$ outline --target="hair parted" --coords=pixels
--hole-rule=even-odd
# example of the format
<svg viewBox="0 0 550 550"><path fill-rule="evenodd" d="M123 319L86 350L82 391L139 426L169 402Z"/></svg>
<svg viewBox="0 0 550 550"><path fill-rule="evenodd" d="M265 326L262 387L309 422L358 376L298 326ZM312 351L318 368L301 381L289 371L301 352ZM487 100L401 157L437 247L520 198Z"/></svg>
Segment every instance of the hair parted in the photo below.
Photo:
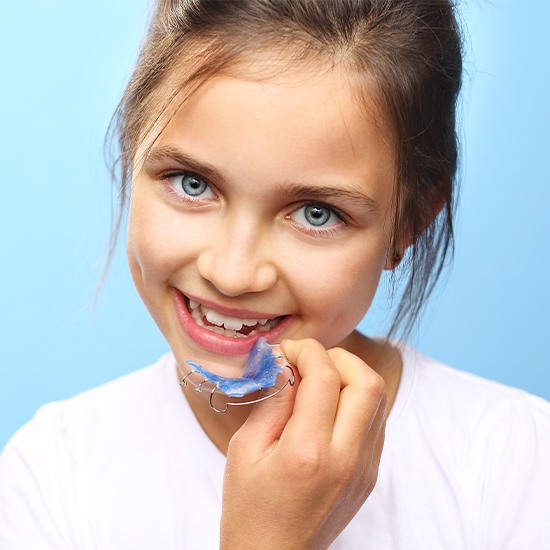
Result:
<svg viewBox="0 0 550 550"><path fill-rule="evenodd" d="M274 59L288 67L301 63L329 62L345 68L354 84L367 93L376 90L376 100L391 136L395 152L396 180L393 252L401 254L400 241L411 243L400 271L406 277L395 318L390 331L408 333L454 250L453 219L455 207L458 152L456 125L456 107L462 79L462 42L454 2L450 0L157 0L148 31L134 72L112 120L108 136L118 144L112 169L119 183L118 208L114 220L110 251L112 256L127 204L133 168L161 132L171 114L203 83L211 77L248 63L252 70L261 60Z"/></svg>

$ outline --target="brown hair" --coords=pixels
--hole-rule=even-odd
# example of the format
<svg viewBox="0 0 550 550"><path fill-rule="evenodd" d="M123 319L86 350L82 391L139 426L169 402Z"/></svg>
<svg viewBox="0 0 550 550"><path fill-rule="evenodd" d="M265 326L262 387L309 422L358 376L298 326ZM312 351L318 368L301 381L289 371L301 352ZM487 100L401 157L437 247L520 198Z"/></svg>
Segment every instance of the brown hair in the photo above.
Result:
<svg viewBox="0 0 550 550"><path fill-rule="evenodd" d="M457 162L456 107L462 76L462 43L453 2L448 0L158 0L136 68L113 118L109 136L118 138L118 156L112 167L120 182L118 211L115 220L111 248L113 252L127 202L132 169L144 140L154 142L170 113L212 75L231 69L244 60L259 59L267 52L290 64L322 60L341 64L367 86L375 82L380 107L390 128L396 154L396 204L393 237L393 252L400 252L400 241L404 234L411 244L401 270L406 278L390 334L399 328L408 333L453 251L453 220ZM174 80L175 69L187 78Z"/></svg>

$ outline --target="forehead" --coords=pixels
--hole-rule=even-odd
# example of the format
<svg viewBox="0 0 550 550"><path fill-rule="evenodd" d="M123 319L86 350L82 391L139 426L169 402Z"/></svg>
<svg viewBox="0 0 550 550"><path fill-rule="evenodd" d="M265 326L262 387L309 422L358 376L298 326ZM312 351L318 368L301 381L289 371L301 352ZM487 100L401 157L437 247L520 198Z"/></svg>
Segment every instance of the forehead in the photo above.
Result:
<svg viewBox="0 0 550 550"><path fill-rule="evenodd" d="M148 101L136 137L139 142L134 151L147 149L158 137L161 132L183 106L213 80L228 76L243 81L271 84L277 84L294 88L303 86L305 92L311 91L315 86L306 87L308 83L315 84L316 77L321 80L326 79L330 84L331 92L342 92L346 94L357 113L363 114L379 125L381 136L390 126L381 112L377 82L368 72L345 68L345 62L337 62L329 56L310 54L293 54L291 46L284 48L270 49L262 48L250 50L217 69L211 68L208 60L202 62L202 66L186 63L184 59L165 74L161 82L151 93L151 101Z"/></svg>
<svg viewBox="0 0 550 550"><path fill-rule="evenodd" d="M262 159L266 169L274 169L281 176L285 175L282 164L288 168L288 172L300 173L304 177L310 173L318 175L323 169L328 176L333 171L338 178L349 177L359 184L362 175L387 180L393 176L393 154L385 122L378 109L373 85L371 92L364 86L360 89L349 73L338 67L309 64L284 72L263 66L254 72L249 66L227 74L218 74L207 80L171 113L165 112L163 129L148 149L167 146L184 149L186 153L225 165L229 171L232 165L238 166L237 159ZM179 75L173 74L172 81Z"/></svg>

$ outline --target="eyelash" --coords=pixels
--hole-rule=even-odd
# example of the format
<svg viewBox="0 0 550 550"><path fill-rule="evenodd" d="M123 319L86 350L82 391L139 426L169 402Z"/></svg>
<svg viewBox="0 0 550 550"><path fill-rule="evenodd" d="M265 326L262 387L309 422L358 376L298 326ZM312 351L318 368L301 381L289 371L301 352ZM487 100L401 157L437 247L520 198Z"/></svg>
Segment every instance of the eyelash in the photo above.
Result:
<svg viewBox="0 0 550 550"><path fill-rule="evenodd" d="M329 237L349 227L349 222L344 214L339 210L333 206L319 201L309 201L305 201L301 203L289 214L285 218L290 220L300 226L300 230L310 235L318 237ZM317 206L326 209L336 216L341 223L329 227L323 228L321 227L316 229L311 226L307 226L294 221L290 218L293 214L308 206Z"/></svg>
<svg viewBox="0 0 550 550"><path fill-rule="evenodd" d="M207 199L193 198L191 196L175 190L170 180L173 178L182 177L189 177L196 178L205 182L212 192L212 193L216 195L214 186L205 178L194 172L186 170L178 170L180 171L169 172L161 175L160 179L164 185L165 191L170 194L170 196L183 203L201 205L213 199L209 198Z"/></svg>
<svg viewBox="0 0 550 550"><path fill-rule="evenodd" d="M302 202L288 214L284 217L299 227L301 232L317 237L329 237L349 227L349 222L346 216L339 210L333 206L319 201L308 200ZM336 216L341 223L325 228L320 227L316 229L312 226L307 226L292 219L291 216L300 210L309 206L317 206L321 208L326 209ZM170 179L185 176L194 177L203 181L207 184L215 195L214 187L207 179L194 172L185 170L180 170L162 174L160 178L165 185L165 189L172 197L181 202L200 205L213 199L194 199L185 194L175 190Z"/></svg>

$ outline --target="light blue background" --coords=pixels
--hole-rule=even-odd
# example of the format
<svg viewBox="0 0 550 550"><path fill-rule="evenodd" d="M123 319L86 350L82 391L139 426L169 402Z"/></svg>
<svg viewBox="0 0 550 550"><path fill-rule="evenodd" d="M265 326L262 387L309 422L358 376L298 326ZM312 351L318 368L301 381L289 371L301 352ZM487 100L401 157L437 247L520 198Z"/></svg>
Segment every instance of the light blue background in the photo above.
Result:
<svg viewBox="0 0 550 550"><path fill-rule="evenodd" d="M142 0L98 0L84 3L65 0L33 0L4 3L0 20L0 42L2 83L0 108L1 200L0 205L1 281L0 445L45 402L64 398L154 361L167 347L138 298L129 279L122 246L95 310L93 304L109 230L110 182L102 158L102 137L132 67L146 19L148 1ZM463 109L464 152L456 261L452 274L428 310L412 342L423 351L457 367L524 388L550 399L547 344L549 340L550 200L548 166L550 143L550 52L547 23L550 19L550 1L479 1L464 3L468 60Z"/></svg>

